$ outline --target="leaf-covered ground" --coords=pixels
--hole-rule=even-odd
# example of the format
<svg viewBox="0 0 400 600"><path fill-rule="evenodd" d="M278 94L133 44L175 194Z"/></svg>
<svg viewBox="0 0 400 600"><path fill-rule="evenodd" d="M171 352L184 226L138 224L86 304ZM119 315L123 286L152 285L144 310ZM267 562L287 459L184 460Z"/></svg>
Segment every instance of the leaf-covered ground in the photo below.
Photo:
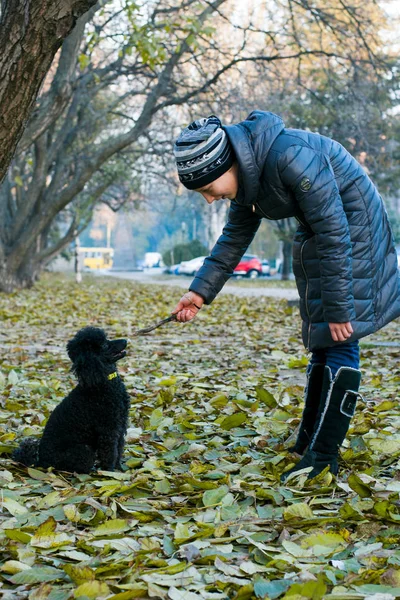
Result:
<svg viewBox="0 0 400 600"><path fill-rule="evenodd" d="M89 324L104 327L111 336L132 336L134 330L166 317L182 291L134 284L120 280L87 278L80 287L68 278L49 276L34 289L0 297L0 365L1 533L0 593L5 599L62 600L69 598L158 598L171 600L281 598L383 599L400 598L400 419L399 415L400 347L362 346L363 394L341 457L342 470L336 482L328 476L307 484L304 475L281 486L279 476L295 459L285 448L300 419L307 358L299 340L300 326L298 310L268 298L248 299L222 295L191 324L168 324L143 338L131 338L129 355L119 366L132 400L125 456L125 471L79 476L18 467L6 456L24 435L39 435L51 410L74 385L65 348L66 341L80 328ZM399 321L368 340L399 340Z"/></svg>

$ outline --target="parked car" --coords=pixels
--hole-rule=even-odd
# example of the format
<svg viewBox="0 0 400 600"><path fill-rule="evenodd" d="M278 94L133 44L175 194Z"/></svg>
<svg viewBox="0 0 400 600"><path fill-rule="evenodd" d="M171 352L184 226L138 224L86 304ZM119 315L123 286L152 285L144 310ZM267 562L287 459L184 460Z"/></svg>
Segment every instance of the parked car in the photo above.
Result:
<svg viewBox="0 0 400 600"><path fill-rule="evenodd" d="M165 267L164 273L176 275L179 274L180 263Z"/></svg>
<svg viewBox="0 0 400 600"><path fill-rule="evenodd" d="M271 271L269 261L265 259L261 261L262 269L262 275L266 276L270 276L271 275Z"/></svg>
<svg viewBox="0 0 400 600"><path fill-rule="evenodd" d="M195 275L202 265L206 257L205 256L201 256L188 261L183 261L181 262L178 270L179 274L191 275L191 276Z"/></svg>
<svg viewBox="0 0 400 600"><path fill-rule="evenodd" d="M252 279L256 278L262 274L262 264L259 258L255 255L245 254L235 269L233 274L236 276L244 276L248 277Z"/></svg>

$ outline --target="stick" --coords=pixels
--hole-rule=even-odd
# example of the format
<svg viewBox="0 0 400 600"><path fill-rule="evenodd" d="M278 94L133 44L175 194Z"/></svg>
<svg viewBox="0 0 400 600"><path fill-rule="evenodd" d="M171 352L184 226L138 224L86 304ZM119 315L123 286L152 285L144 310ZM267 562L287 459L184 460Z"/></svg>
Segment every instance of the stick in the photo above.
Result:
<svg viewBox="0 0 400 600"><path fill-rule="evenodd" d="M165 324L172 321L176 321L176 314L173 314L168 317L151 326L141 329L133 333L133 337L144 335Z"/></svg>

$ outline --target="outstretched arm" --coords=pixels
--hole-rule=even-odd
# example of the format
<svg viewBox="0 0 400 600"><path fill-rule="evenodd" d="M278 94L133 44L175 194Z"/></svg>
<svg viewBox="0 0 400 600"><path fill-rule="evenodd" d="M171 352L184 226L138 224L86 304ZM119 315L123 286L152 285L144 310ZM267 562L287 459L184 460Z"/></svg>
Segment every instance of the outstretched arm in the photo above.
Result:
<svg viewBox="0 0 400 600"><path fill-rule="evenodd" d="M206 258L203 265L197 273L189 288L189 292L183 296L173 311L179 321L188 321L195 317L203 304L210 304L222 288L225 283L231 276L235 268L246 251L259 227L261 221L260 217L253 213L250 207L242 206L232 202L228 217L228 221L224 228L222 233L212 250L210 256Z"/></svg>
<svg viewBox="0 0 400 600"><path fill-rule="evenodd" d="M232 202L228 217L228 221L211 252L210 256L206 258L203 265L197 273L188 289L204 298L205 304L210 304L230 277L253 239L259 227L261 220L259 216L252 212L251 207L242 206Z"/></svg>

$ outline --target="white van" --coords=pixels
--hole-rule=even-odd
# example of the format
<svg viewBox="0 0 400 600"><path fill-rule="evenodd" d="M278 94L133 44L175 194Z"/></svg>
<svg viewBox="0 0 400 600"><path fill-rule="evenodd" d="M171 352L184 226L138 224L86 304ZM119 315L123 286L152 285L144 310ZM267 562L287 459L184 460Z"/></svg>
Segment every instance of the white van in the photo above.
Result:
<svg viewBox="0 0 400 600"><path fill-rule="evenodd" d="M146 252L144 258L143 267L146 268L160 267L164 266L161 253L157 252Z"/></svg>

